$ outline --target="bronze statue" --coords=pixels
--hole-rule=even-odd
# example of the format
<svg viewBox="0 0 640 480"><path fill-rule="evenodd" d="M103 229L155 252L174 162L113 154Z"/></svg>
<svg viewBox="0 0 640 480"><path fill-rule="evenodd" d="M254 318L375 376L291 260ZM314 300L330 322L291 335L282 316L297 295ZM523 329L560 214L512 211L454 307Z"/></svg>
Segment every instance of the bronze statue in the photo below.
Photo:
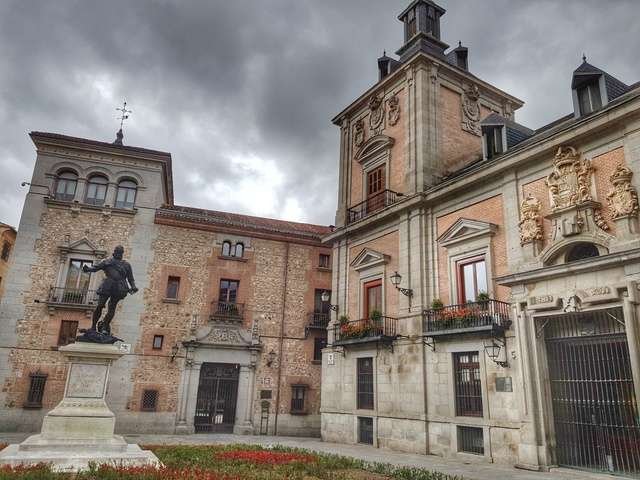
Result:
<svg viewBox="0 0 640 480"><path fill-rule="evenodd" d="M119 339L111 336L110 324L114 316L117 304L129 294L133 294L138 291L135 282L130 264L123 259L124 249L121 245L115 247L112 257L102 261L90 267L86 265L82 267L84 272L96 272L100 270L104 271L106 277L96 292L98 296L98 303L93 315L91 329L85 332L85 337L81 340L102 343L113 343ZM108 300L107 313L101 321L100 317Z"/></svg>

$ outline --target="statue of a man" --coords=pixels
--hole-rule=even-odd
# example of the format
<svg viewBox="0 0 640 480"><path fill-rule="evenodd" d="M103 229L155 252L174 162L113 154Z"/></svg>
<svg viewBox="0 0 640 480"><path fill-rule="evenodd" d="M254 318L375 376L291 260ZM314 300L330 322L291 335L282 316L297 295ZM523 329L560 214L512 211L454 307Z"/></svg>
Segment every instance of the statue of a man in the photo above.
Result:
<svg viewBox="0 0 640 480"><path fill-rule="evenodd" d="M99 298L97 306L93 314L91 330L95 331L99 326L99 332L106 335L111 335L110 324L113 318L118 302L123 299L129 294L133 294L138 291L135 282L130 264L123 259L124 249L122 246L116 246L111 258L102 261L90 267L86 265L83 266L83 272L96 272L103 269L106 277L96 292ZM109 302L107 312L102 320L99 319L108 300Z"/></svg>

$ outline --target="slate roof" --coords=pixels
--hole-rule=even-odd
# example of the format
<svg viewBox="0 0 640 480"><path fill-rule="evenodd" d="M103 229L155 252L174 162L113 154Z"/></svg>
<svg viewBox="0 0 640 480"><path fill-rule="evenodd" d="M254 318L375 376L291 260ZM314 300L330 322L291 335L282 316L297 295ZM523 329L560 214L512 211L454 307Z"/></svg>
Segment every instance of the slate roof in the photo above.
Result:
<svg viewBox="0 0 640 480"><path fill-rule="evenodd" d="M320 242L322 236L326 235L332 231L332 227L326 226L296 222L218 211L176 205L172 206L165 206L156 211L156 217L173 218L184 221L209 224L246 229L272 234L278 234L289 235Z"/></svg>
<svg viewBox="0 0 640 480"><path fill-rule="evenodd" d="M571 88L573 89L579 86L586 80L604 75L605 81L605 85L608 101L611 101L630 90L630 87L623 82L601 69L590 64L585 59L582 64L573 72Z"/></svg>
<svg viewBox="0 0 640 480"><path fill-rule="evenodd" d="M516 122L506 118L496 113L492 113L486 117L481 122L481 126L502 125L506 127L507 147L510 148L530 137L535 133L535 131Z"/></svg>

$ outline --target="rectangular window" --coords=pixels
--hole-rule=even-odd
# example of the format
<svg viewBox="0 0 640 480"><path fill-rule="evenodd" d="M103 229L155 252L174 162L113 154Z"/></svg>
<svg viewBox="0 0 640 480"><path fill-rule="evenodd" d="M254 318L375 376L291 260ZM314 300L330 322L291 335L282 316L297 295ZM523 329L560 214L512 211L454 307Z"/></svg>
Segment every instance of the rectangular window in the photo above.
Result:
<svg viewBox="0 0 640 480"><path fill-rule="evenodd" d="M321 361L322 359L322 349L326 347L327 343L327 338L325 337L316 337L314 340L314 347L313 360L317 362Z"/></svg>
<svg viewBox="0 0 640 480"><path fill-rule="evenodd" d="M581 115L586 115L600 108L602 105L599 86L598 82L593 82L577 89L578 101Z"/></svg>
<svg viewBox="0 0 640 480"><path fill-rule="evenodd" d="M267 400L271 399L272 397L272 391L270 390L261 390L260 393L260 399Z"/></svg>
<svg viewBox="0 0 640 480"><path fill-rule="evenodd" d="M65 282L65 290L72 292L76 292L80 293L88 291L91 274L83 271L83 266L92 266L92 261L84 260L71 259L69 265Z"/></svg>
<svg viewBox="0 0 640 480"><path fill-rule="evenodd" d="M488 291L488 287L486 265L484 257L477 257L463 261L458 262L458 297L460 303L475 302L479 293Z"/></svg>
<svg viewBox="0 0 640 480"><path fill-rule="evenodd" d="M314 313L326 314L328 315L330 311L329 304L330 306L330 301L324 302L322 299L322 295L325 290L321 289L315 289L314 296ZM329 296L329 300L331 297L331 291L327 290Z"/></svg>
<svg viewBox="0 0 640 480"><path fill-rule="evenodd" d="M481 383L479 360L479 352L460 352L453 354L454 366L455 398L456 416L463 416L482 417L483 413Z"/></svg>
<svg viewBox="0 0 640 480"><path fill-rule="evenodd" d="M503 127L486 127L482 129L485 136L487 151L487 159L491 159L497 155L503 153L503 143L502 139Z"/></svg>
<svg viewBox="0 0 640 480"><path fill-rule="evenodd" d="M151 347L155 350L161 350L163 346L164 336L162 335L154 335L153 340L153 347Z"/></svg>
<svg viewBox="0 0 640 480"><path fill-rule="evenodd" d="M219 302L228 303L236 303L237 298L237 294L239 286L239 281L234 280L220 279L219 298Z"/></svg>
<svg viewBox="0 0 640 480"><path fill-rule="evenodd" d="M178 299L179 290L180 282L180 277L174 276L169 276L167 281L166 294L165 298L170 299Z"/></svg>
<svg viewBox="0 0 640 480"><path fill-rule="evenodd" d="M373 418L367 417L358 417L358 443L373 445Z"/></svg>
<svg viewBox="0 0 640 480"><path fill-rule="evenodd" d="M291 413L305 413L305 399L307 387L306 385L292 385Z"/></svg>
<svg viewBox="0 0 640 480"><path fill-rule="evenodd" d="M29 374L30 381L29 392L28 390L27 400L24 405L24 408L42 408L42 403L47 377L49 375L39 372Z"/></svg>
<svg viewBox="0 0 640 480"><path fill-rule="evenodd" d="M371 314L375 311L382 313L382 282L381 279L368 282L363 285L364 291L364 303L363 307L364 318L370 318Z"/></svg>
<svg viewBox="0 0 640 480"><path fill-rule="evenodd" d="M11 249L11 245L9 242L5 241L3 244L1 255L1 259L7 261L8 261Z"/></svg>
<svg viewBox="0 0 640 480"><path fill-rule="evenodd" d="M78 321L66 320L62 320L57 344L58 346L62 346L74 343L76 338L78 326Z"/></svg>
<svg viewBox="0 0 640 480"><path fill-rule="evenodd" d="M476 427L458 426L457 429L458 451L461 452L470 453L480 455L484 455L483 429Z"/></svg>
<svg viewBox="0 0 640 480"><path fill-rule="evenodd" d="M367 174L367 196L370 197L379 193L385 188L385 166L383 165L373 170Z"/></svg>
<svg viewBox="0 0 640 480"><path fill-rule="evenodd" d="M141 411L156 411L157 409L158 396L159 396L158 390L144 390L143 392L141 406Z"/></svg>
<svg viewBox="0 0 640 480"><path fill-rule="evenodd" d="M330 267L330 260L331 256L327 254L319 254L319 262L318 266L321 268L325 268L329 269Z"/></svg>
<svg viewBox="0 0 640 480"><path fill-rule="evenodd" d="M416 19L415 10L413 9L407 13L407 40L408 40L413 37L416 33Z"/></svg>
<svg viewBox="0 0 640 480"><path fill-rule="evenodd" d="M373 371L373 357L357 358L357 409L374 409L374 394Z"/></svg>

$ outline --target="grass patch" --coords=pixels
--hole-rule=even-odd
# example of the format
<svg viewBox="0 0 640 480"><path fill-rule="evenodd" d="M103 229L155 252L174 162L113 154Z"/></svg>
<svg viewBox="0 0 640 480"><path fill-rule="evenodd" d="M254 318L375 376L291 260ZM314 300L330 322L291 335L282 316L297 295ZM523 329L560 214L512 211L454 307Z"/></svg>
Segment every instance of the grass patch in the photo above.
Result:
<svg viewBox="0 0 640 480"><path fill-rule="evenodd" d="M153 451L165 466L161 469L99 466L77 474L53 473L45 464L27 468L0 468L0 480L165 480L389 480L463 480L463 478L416 468L397 467L387 464L365 462L357 459L336 455L315 453L307 450L276 446L272 448L245 444L217 446L148 446L142 447Z"/></svg>

